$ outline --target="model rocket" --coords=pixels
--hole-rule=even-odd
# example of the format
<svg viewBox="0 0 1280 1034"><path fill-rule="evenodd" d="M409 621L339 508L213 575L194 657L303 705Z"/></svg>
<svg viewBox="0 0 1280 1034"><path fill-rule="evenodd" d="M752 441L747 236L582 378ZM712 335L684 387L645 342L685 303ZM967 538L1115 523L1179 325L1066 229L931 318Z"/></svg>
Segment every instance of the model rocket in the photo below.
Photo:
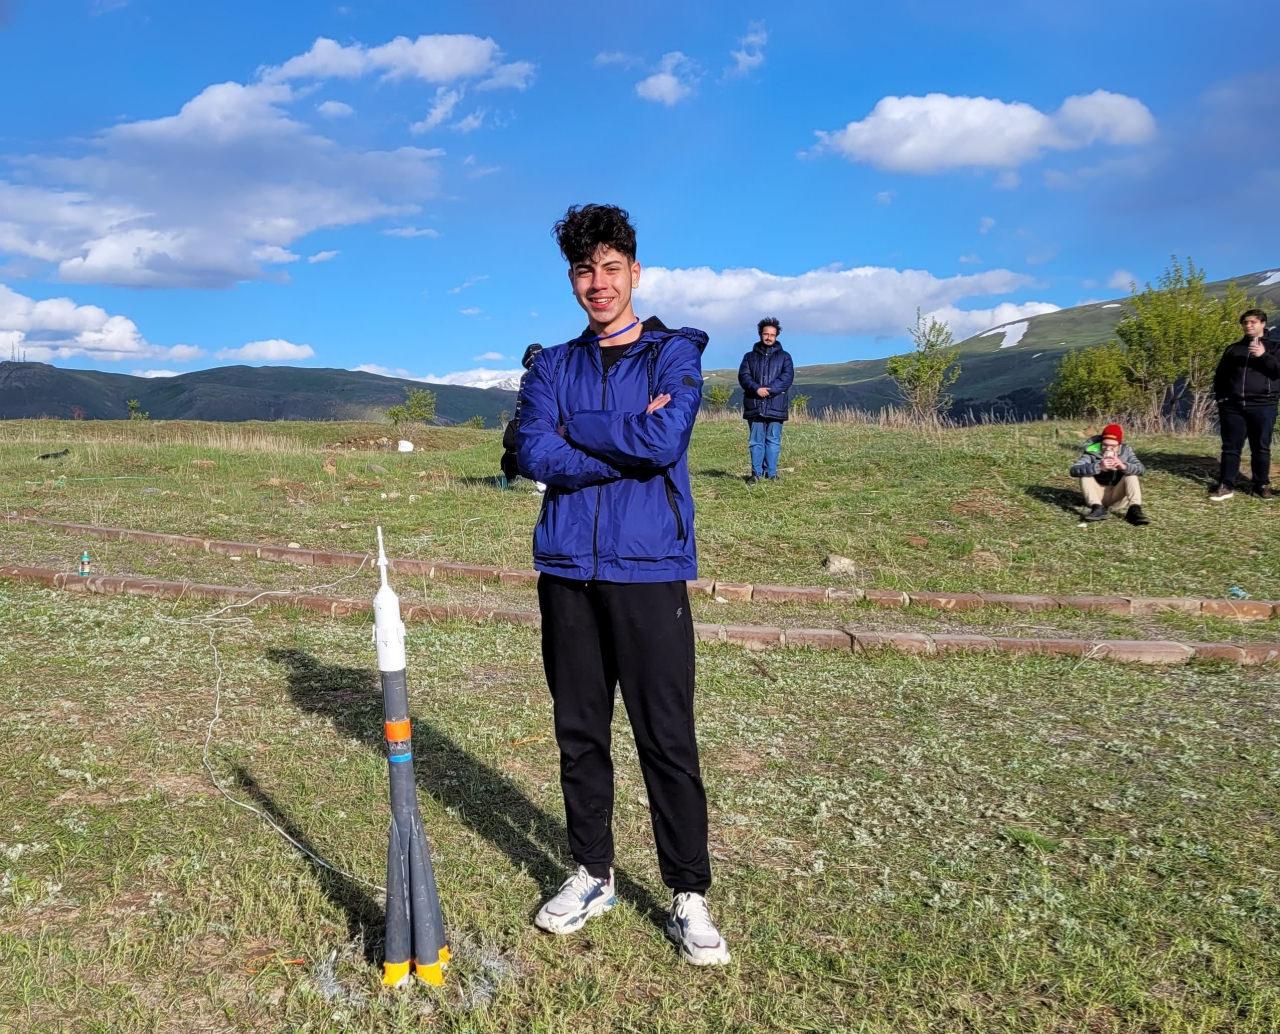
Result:
<svg viewBox="0 0 1280 1034"><path fill-rule="evenodd" d="M387 864L385 956L382 983L388 987L400 986L409 976L411 965L415 976L429 984L441 986L450 957L433 869L417 802L407 692L404 632L398 597L389 585L381 527L376 530L381 585L374 598L374 632L383 696L391 811Z"/></svg>

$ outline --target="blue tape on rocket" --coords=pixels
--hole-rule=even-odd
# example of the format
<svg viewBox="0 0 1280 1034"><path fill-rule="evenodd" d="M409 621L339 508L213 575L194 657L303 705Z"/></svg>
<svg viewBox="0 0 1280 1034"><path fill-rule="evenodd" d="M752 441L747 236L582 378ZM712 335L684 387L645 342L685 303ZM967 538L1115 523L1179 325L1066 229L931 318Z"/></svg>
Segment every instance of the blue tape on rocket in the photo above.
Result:
<svg viewBox="0 0 1280 1034"><path fill-rule="evenodd" d="M388 760L395 763L411 761L412 755L408 753L404 754L394 755L389 755Z"/></svg>

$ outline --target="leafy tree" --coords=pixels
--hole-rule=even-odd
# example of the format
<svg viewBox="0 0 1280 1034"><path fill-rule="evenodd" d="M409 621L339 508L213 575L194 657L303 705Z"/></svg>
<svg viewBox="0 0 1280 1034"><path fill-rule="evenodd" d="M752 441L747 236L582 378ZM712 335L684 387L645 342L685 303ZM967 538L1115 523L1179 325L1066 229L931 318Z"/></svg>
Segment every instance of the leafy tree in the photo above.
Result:
<svg viewBox="0 0 1280 1034"><path fill-rule="evenodd" d="M1143 416L1155 420L1168 411L1189 410L1193 415L1205 412L1211 399L1213 373L1224 348L1239 336L1238 314L1253 303L1234 282L1222 297L1211 296L1205 288L1205 273L1188 257L1185 266L1174 256L1154 288L1149 282L1141 292L1134 289L1129 303L1133 311L1119 322L1115 332L1125 350L1126 377L1134 388Z"/></svg>
<svg viewBox="0 0 1280 1034"><path fill-rule="evenodd" d="M1153 422L1168 413L1187 416L1192 431L1202 430L1212 404L1212 378L1223 349L1239 336L1238 313L1256 304L1234 282L1221 297L1214 297L1205 289L1205 274L1189 257L1184 265L1175 255L1154 288L1149 282L1141 292L1134 286L1129 302L1131 312L1116 325L1117 340L1065 356L1049 391L1048 406L1050 413L1061 416L1085 415L1112 416L1128 413Z"/></svg>
<svg viewBox="0 0 1280 1034"><path fill-rule="evenodd" d="M946 390L959 376L960 368L950 329L946 323L923 315L918 309L915 324L909 331L915 345L912 352L891 357L886 364L887 373L894 380L914 422L932 424L937 422L951 402Z"/></svg>
<svg viewBox="0 0 1280 1034"><path fill-rule="evenodd" d="M1117 343L1111 343L1070 351L1063 357L1048 392L1047 408L1050 415L1061 417L1115 417L1132 409L1137 394L1127 376L1125 349Z"/></svg>
<svg viewBox="0 0 1280 1034"><path fill-rule="evenodd" d="M397 429L404 423L416 422L431 423L436 419L436 397L434 392L426 389L410 389L407 393L405 403L388 407L387 416Z"/></svg>
<svg viewBox="0 0 1280 1034"><path fill-rule="evenodd" d="M727 409L730 404L734 389L728 385L716 385L707 385L704 395L707 405L714 409Z"/></svg>
<svg viewBox="0 0 1280 1034"><path fill-rule="evenodd" d="M803 417L808 415L810 398L808 394L799 393L791 396L790 403L790 409L794 415Z"/></svg>
<svg viewBox="0 0 1280 1034"><path fill-rule="evenodd" d="M436 394L428 389L409 389L404 405L407 419L413 422L430 423L436 419Z"/></svg>
<svg viewBox="0 0 1280 1034"><path fill-rule="evenodd" d="M479 414L474 414L466 420L459 426L481 429L485 428L485 421L483 416Z"/></svg>
<svg viewBox="0 0 1280 1034"><path fill-rule="evenodd" d="M149 412L142 410L138 399L129 399L126 403L131 421L144 420L149 420Z"/></svg>

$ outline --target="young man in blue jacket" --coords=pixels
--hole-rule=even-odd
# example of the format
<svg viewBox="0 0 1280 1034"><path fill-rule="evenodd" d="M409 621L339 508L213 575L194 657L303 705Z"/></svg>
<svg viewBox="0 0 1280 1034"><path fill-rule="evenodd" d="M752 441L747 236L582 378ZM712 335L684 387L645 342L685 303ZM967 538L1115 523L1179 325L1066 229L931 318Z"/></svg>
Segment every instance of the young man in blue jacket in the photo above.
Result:
<svg viewBox="0 0 1280 1034"><path fill-rule="evenodd" d="M749 427L749 452L752 471L746 482L754 485L761 477L771 481L778 477L777 463L780 452L783 424L789 416L789 392L794 374L792 358L778 342L781 327L777 318L767 317L758 322L759 340L741 361L738 378L743 391L744 418Z"/></svg>
<svg viewBox="0 0 1280 1034"><path fill-rule="evenodd" d="M701 354L708 336L696 329L670 330L654 317L639 321L631 301L641 273L630 216L615 205L572 206L554 228L575 297L589 318L583 335L536 356L520 388L517 454L522 473L549 485L532 540L542 622L542 651L553 707L570 849L578 869L540 909L534 923L548 932L567 935L615 905L612 822L614 785L609 736L616 688L620 685L644 777L663 881L674 891L665 931L687 961L700 965L726 964L730 955L708 911L705 895L710 883L706 796L700 772L693 717L694 639L686 582L697 575L687 448L702 395Z"/></svg>

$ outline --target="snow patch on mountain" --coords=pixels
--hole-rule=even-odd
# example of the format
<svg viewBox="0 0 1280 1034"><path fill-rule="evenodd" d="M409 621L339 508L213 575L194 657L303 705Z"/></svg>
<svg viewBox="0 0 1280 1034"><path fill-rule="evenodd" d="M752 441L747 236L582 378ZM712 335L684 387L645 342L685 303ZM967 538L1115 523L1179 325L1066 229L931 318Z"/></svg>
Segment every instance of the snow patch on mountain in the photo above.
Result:
<svg viewBox="0 0 1280 1034"><path fill-rule="evenodd" d="M1023 321L995 328L980 335L985 337L1003 333L1004 337L998 349L1003 349L1015 346L1021 341L1028 328L1028 321Z"/></svg>

